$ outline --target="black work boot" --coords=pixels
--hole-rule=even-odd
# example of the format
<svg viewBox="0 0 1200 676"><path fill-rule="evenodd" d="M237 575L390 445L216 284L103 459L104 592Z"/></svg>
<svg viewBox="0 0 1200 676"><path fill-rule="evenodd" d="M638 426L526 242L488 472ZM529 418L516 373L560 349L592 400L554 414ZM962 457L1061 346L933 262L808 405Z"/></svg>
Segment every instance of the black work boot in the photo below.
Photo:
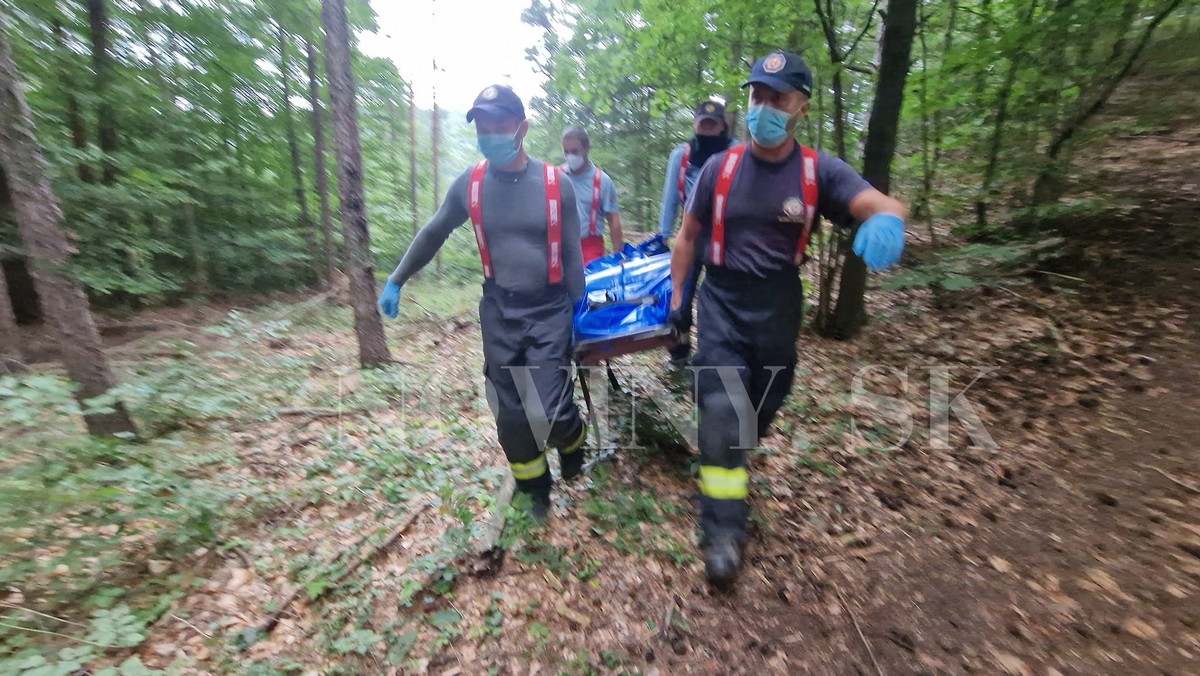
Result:
<svg viewBox="0 0 1200 676"><path fill-rule="evenodd" d="M516 488L518 495L527 495L530 501L527 513L532 520L537 523L544 523L549 516L551 504L550 497L552 482L551 476L548 470L543 474L533 479L524 480L516 479Z"/></svg>
<svg viewBox="0 0 1200 676"><path fill-rule="evenodd" d="M582 446L571 452L560 453L561 474L564 481L571 481L581 475L585 458L584 450Z"/></svg>
<svg viewBox="0 0 1200 676"><path fill-rule="evenodd" d="M707 580L715 588L720 591L727 591L731 589L737 577L740 567L740 546L738 538L724 534L708 539L703 549L703 556Z"/></svg>

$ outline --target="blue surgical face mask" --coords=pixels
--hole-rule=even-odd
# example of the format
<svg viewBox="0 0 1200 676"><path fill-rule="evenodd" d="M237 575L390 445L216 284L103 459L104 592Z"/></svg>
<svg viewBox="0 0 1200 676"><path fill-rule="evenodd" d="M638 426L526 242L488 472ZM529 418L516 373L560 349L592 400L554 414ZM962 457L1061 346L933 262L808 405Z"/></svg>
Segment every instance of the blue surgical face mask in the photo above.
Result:
<svg viewBox="0 0 1200 676"><path fill-rule="evenodd" d="M516 133L512 134L479 134L477 138L477 146L479 150L489 162L502 165L513 161L518 155L519 150L516 140Z"/></svg>
<svg viewBox="0 0 1200 676"><path fill-rule="evenodd" d="M750 104L746 116L746 121L749 132L754 141L765 147L775 147L786 141L789 136L788 125L791 117L786 113L766 104Z"/></svg>

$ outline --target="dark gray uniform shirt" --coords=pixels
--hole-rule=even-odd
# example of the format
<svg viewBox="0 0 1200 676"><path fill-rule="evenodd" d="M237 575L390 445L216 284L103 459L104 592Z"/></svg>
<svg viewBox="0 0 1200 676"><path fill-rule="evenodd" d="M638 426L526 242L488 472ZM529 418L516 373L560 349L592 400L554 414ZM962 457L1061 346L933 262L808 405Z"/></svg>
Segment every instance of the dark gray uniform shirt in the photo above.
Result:
<svg viewBox="0 0 1200 676"><path fill-rule="evenodd" d="M515 173L497 172L489 165L482 182L482 220L496 285L511 291L526 292L543 290L549 281L547 226L543 161L530 157L526 170ZM469 220L467 196L471 171L469 167L455 179L437 213L418 233L409 249L389 279L401 285L431 260L453 230ZM570 179L559 169L558 178L561 201L561 239L562 281L572 301L582 299L584 292L584 284L579 221L575 193Z"/></svg>
<svg viewBox="0 0 1200 676"><path fill-rule="evenodd" d="M731 185L725 215L725 242L724 267L762 277L789 267L794 268L794 256L803 225L803 216L789 215L798 213L795 206L802 199L801 176L802 154L798 143L791 154L781 162L770 162L756 157L749 148L745 150ZM872 186L845 162L822 151L818 151L817 167L818 213L838 226L850 223L849 203L861 192ZM711 234L716 179L726 155L723 151L710 159L702 169L688 203L687 210L701 222L702 230L698 241L707 242ZM704 257L706 264L712 264L707 250Z"/></svg>

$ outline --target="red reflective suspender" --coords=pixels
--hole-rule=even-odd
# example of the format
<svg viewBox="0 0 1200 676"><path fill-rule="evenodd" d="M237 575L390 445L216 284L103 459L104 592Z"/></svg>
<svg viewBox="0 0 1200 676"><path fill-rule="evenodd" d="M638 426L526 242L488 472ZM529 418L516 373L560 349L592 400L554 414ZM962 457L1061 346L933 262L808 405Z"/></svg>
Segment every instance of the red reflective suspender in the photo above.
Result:
<svg viewBox="0 0 1200 676"><path fill-rule="evenodd" d="M553 165L544 164L544 176L548 246L547 250L549 283L560 283L562 279L561 240L561 194L556 170ZM486 279L493 279L493 269L482 223L482 207L481 203L482 183L488 161L484 160L476 164L472 170L468 187L468 210Z"/></svg>
<svg viewBox="0 0 1200 676"><path fill-rule="evenodd" d="M475 164L471 174L468 189L468 210L481 260L485 279L493 279L493 272L490 256L483 229L481 200L482 182L488 162L483 160Z"/></svg>
<svg viewBox="0 0 1200 676"><path fill-rule="evenodd" d="M561 196L557 170L554 166L548 163L544 163L544 178L547 222L549 282L553 284L560 283L562 279L561 240Z"/></svg>
<svg viewBox="0 0 1200 676"><path fill-rule="evenodd" d="M748 146L744 143L729 149L723 161L716 183L713 207L712 224L712 235L710 245L710 260L714 265L724 265L724 247L725 215L730 189L741 159ZM817 212L818 195L816 166L817 160L817 153L814 149L801 145L801 184L804 222L794 256L794 264L802 264Z"/></svg>
<svg viewBox="0 0 1200 676"><path fill-rule="evenodd" d="M690 144L684 144L682 149L680 166L678 171L677 184L679 195L679 199L681 208L686 208L686 197L685 184L686 172L690 157Z"/></svg>
<svg viewBox="0 0 1200 676"><path fill-rule="evenodd" d="M747 146L743 143L730 148L722 162L716 183L712 221L712 234L710 244L710 259L714 265L723 265L724 258L724 233L726 205L732 182L738 166Z"/></svg>
<svg viewBox="0 0 1200 676"><path fill-rule="evenodd" d="M801 236L798 242L794 260L797 265L803 263L806 249L815 220L818 201L817 170L816 172L817 154L815 149L801 145L802 161L802 176L801 183L804 208L804 224Z"/></svg>
<svg viewBox="0 0 1200 676"><path fill-rule="evenodd" d="M593 180L591 208L589 218L589 224L587 236L594 237L600 236L597 227L600 197L601 199L601 186L602 172L596 166Z"/></svg>

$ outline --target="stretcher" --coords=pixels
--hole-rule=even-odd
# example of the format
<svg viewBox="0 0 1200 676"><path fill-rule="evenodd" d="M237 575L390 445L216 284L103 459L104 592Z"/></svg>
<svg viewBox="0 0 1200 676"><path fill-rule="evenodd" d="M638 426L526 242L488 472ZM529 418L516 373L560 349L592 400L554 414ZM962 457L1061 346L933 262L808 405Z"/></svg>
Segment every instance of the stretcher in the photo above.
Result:
<svg viewBox="0 0 1200 676"><path fill-rule="evenodd" d="M573 356L577 369L581 371L604 362L610 385L615 391L622 391L611 368L611 360L617 357L674 345L680 340L677 332L668 323L671 289L669 264L671 255L660 235L633 246L627 244L623 250L593 261L585 270L585 299L576 307L574 319L575 341ZM581 372L579 380L590 422L598 440L600 435L597 415L593 404L586 374Z"/></svg>

